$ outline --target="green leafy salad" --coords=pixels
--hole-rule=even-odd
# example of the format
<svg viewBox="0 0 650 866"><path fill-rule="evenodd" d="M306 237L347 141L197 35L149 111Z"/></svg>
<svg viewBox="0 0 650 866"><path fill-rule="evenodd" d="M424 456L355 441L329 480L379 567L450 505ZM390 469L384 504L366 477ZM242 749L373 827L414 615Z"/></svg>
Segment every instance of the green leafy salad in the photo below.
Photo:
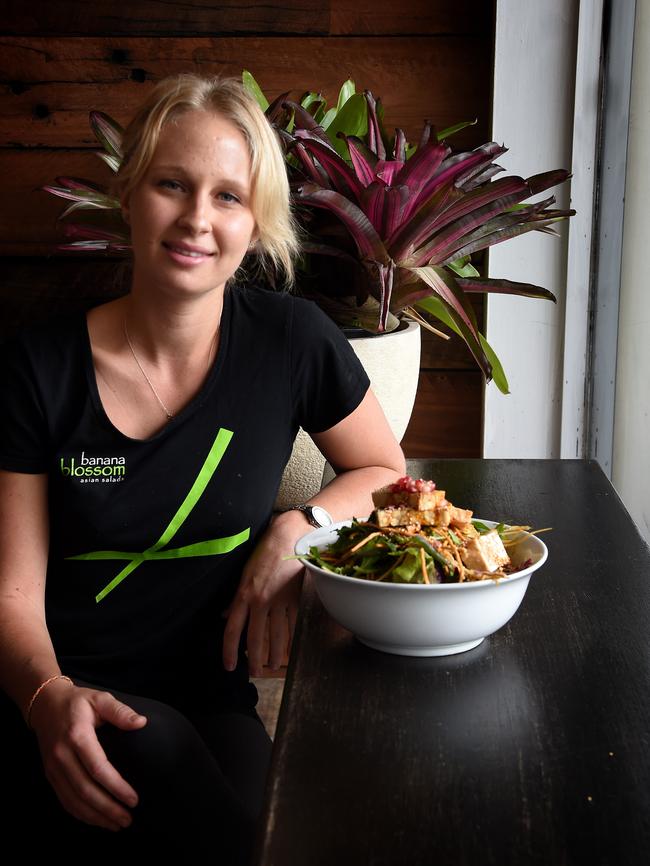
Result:
<svg viewBox="0 0 650 866"><path fill-rule="evenodd" d="M484 580L507 576L526 567L530 562L513 563L508 553L529 527L499 525L493 528L472 517L472 511L457 508L447 501L444 491L436 490L433 482L405 478L372 494L376 509L367 521L353 520L351 525L337 529L337 540L323 549L312 545L306 558L314 565L334 573L374 581L416 584L434 584Z"/></svg>

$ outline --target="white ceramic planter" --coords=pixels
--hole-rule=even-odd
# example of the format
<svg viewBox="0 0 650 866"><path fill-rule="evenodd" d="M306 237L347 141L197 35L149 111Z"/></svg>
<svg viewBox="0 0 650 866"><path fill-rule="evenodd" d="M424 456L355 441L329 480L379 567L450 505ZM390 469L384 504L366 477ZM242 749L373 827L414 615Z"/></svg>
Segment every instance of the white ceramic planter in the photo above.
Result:
<svg viewBox="0 0 650 866"><path fill-rule="evenodd" d="M398 441L403 437L411 416L418 384L421 341L419 324L408 321L404 327L390 333L371 337L355 337L350 339L350 344L362 363L370 379L371 386L379 401ZM276 508L280 510L305 501L315 494L321 487L325 460L307 433L300 429L291 456L286 468L276 502Z"/></svg>

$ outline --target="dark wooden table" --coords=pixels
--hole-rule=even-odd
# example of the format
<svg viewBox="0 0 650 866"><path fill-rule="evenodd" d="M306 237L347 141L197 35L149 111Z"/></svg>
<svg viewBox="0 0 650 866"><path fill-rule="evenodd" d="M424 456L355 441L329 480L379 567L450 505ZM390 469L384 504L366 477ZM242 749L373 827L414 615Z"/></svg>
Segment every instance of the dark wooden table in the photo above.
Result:
<svg viewBox="0 0 650 866"><path fill-rule="evenodd" d="M411 474L434 479L456 505L473 508L477 516L554 528L544 536L549 549L549 561L533 578L520 609L511 622L473 651L443 658L422 659L393 656L366 648L328 617L310 585L306 587L280 715L257 859L258 866L507 866L580 864L626 866L650 863L650 553L608 480L594 462L518 460L411 461Z"/></svg>

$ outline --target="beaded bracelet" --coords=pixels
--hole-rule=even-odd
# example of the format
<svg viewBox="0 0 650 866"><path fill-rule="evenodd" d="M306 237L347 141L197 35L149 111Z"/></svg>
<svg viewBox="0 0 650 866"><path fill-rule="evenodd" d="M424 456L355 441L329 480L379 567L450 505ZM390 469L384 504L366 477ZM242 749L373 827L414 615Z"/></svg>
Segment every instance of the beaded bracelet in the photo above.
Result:
<svg viewBox="0 0 650 866"><path fill-rule="evenodd" d="M30 721L33 705L40 692L50 683L58 679L62 679L67 680L70 684L74 685L74 682L67 675L54 675L42 683L35 691L29 703L29 704L26 716L26 723L28 728L32 729Z"/></svg>

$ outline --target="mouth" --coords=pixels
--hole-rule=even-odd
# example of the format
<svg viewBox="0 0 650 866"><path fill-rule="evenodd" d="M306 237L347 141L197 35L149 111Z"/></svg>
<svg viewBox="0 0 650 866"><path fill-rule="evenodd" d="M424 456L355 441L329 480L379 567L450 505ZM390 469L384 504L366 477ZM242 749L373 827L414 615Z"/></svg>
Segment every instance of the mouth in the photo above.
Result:
<svg viewBox="0 0 650 866"><path fill-rule="evenodd" d="M204 259L214 255L212 252L196 247L185 246L184 244L174 244L163 242L163 246L172 253L175 253L176 255L191 259Z"/></svg>

